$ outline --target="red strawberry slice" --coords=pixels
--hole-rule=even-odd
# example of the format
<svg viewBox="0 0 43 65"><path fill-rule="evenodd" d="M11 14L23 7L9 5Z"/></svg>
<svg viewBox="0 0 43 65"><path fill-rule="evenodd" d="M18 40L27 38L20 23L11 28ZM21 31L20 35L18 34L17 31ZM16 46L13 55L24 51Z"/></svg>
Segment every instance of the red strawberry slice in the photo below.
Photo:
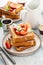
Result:
<svg viewBox="0 0 43 65"><path fill-rule="evenodd" d="M11 5L10 3L10 7L13 9L17 9L16 8L14 4L13 2Z"/></svg>
<svg viewBox="0 0 43 65"><path fill-rule="evenodd" d="M25 35L29 32L27 32L23 30L21 30L20 33L21 35Z"/></svg>
<svg viewBox="0 0 43 65"><path fill-rule="evenodd" d="M21 24L19 25L23 28L25 25L26 24Z"/></svg>
<svg viewBox="0 0 43 65"><path fill-rule="evenodd" d="M15 26L14 29L15 32L17 30Z"/></svg>
<svg viewBox="0 0 43 65"><path fill-rule="evenodd" d="M8 42L5 43L7 49L10 49L11 48L11 44Z"/></svg>
<svg viewBox="0 0 43 65"><path fill-rule="evenodd" d="M28 25L26 24L20 24L20 26L24 29L22 30L27 31L28 29Z"/></svg>
<svg viewBox="0 0 43 65"><path fill-rule="evenodd" d="M17 31L14 32L18 35L20 35L20 31L15 30Z"/></svg>
<svg viewBox="0 0 43 65"><path fill-rule="evenodd" d="M26 24L20 24L21 29L22 28L19 32L15 27L14 30L17 35L26 35L28 32L27 33L28 29L28 25Z"/></svg>

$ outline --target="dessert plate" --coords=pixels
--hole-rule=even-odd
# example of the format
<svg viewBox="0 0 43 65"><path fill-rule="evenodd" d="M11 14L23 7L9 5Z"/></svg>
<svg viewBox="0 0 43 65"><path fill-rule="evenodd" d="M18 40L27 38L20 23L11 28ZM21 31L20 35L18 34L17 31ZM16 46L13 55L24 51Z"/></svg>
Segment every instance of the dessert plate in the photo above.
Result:
<svg viewBox="0 0 43 65"><path fill-rule="evenodd" d="M35 38L34 38L36 42L36 45L32 47L20 52L16 51L14 47L10 48L12 49L7 49L5 45L6 39L8 39L10 36L10 34L7 34L3 39L2 44L3 48L9 53L13 55L22 56L29 55L33 53L40 48L41 44L41 42L40 37L36 34L35 33Z"/></svg>
<svg viewBox="0 0 43 65"><path fill-rule="evenodd" d="M17 22L21 20L21 18L17 19L13 19L13 22Z"/></svg>
<svg viewBox="0 0 43 65"><path fill-rule="evenodd" d="M11 19L14 21L11 23L21 21L21 18L17 19ZM1 17L0 20L2 19Z"/></svg>

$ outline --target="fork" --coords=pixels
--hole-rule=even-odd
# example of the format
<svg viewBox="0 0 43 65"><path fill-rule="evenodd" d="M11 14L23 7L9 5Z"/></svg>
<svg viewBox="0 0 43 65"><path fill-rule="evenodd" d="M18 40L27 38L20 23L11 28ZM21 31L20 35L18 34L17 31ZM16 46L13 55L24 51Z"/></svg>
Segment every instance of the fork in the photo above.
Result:
<svg viewBox="0 0 43 65"><path fill-rule="evenodd" d="M16 64L15 60L11 58L9 54L1 47L0 48L1 50L11 62L15 65Z"/></svg>
<svg viewBox="0 0 43 65"><path fill-rule="evenodd" d="M1 52L0 55L2 58L2 62L3 60L4 65L9 65L8 62L5 61L7 61Z"/></svg>

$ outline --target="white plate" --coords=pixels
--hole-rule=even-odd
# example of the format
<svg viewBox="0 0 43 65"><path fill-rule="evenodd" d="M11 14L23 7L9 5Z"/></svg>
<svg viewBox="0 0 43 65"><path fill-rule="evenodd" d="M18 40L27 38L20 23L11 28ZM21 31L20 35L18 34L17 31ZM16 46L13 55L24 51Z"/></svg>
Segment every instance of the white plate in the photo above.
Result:
<svg viewBox="0 0 43 65"><path fill-rule="evenodd" d="M22 20L20 19L13 19L13 22L16 22Z"/></svg>
<svg viewBox="0 0 43 65"><path fill-rule="evenodd" d="M5 50L6 48L6 51L13 55L24 56L24 55L28 55L34 52L39 49L41 45L41 41L38 35L36 34L35 33L35 38L34 38L36 42L36 45L32 47L20 52L16 51L14 47L10 48L12 49L7 49L5 45L6 39L8 39L10 36L10 34L7 34L3 39L2 44L4 48Z"/></svg>
<svg viewBox="0 0 43 65"><path fill-rule="evenodd" d="M20 19L12 19L14 23L15 22L20 21L22 19L18 18ZM0 20L2 19L1 17Z"/></svg>

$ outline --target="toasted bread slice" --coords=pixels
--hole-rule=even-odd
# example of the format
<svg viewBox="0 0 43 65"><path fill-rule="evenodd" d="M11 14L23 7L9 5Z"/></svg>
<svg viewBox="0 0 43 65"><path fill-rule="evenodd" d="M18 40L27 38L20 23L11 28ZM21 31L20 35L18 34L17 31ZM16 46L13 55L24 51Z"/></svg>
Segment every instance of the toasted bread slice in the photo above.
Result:
<svg viewBox="0 0 43 65"><path fill-rule="evenodd" d="M20 19L20 15L16 14L17 15L12 16L14 15L5 15L6 18L16 19Z"/></svg>
<svg viewBox="0 0 43 65"><path fill-rule="evenodd" d="M17 35L14 31L13 26L9 26L10 33L12 37L12 39L14 43L18 43L30 40L34 39L34 34L35 33L31 32L23 36L21 36ZM31 30L30 24L28 25L30 28Z"/></svg>
<svg viewBox="0 0 43 65"><path fill-rule="evenodd" d="M0 8L0 14L1 12L3 16L4 14L7 18L18 19L20 18L20 15L17 14L23 9L23 6L19 4L15 3L14 4L13 2L14 6L17 8L11 11L7 10L6 11L6 6L9 5L9 7L12 3L12 2L9 1L6 5Z"/></svg>
<svg viewBox="0 0 43 65"><path fill-rule="evenodd" d="M22 51L26 49L29 48L29 47L26 47L24 46L24 47L16 47L15 49L20 52L20 51ZM31 47L31 46L30 47Z"/></svg>
<svg viewBox="0 0 43 65"><path fill-rule="evenodd" d="M18 47L23 46L27 46L25 47L34 46L36 44L35 40L28 41L19 43L14 43L11 38L11 45L15 47L20 46Z"/></svg>
<svg viewBox="0 0 43 65"><path fill-rule="evenodd" d="M9 5L9 7L12 3L12 1L10 5L8 1L8 4L3 7L0 8L0 13L1 11L3 15L4 12L4 14L15 15L20 12L23 8L23 6L21 4L13 3L15 5L13 6L17 8L10 12L9 13L9 9L7 12L6 10L6 6Z"/></svg>
<svg viewBox="0 0 43 65"><path fill-rule="evenodd" d="M13 12L14 13L7 11L6 11L2 8L0 8L0 13L2 13L1 16L4 15L5 15L6 18L16 19L20 19L20 15Z"/></svg>
<svg viewBox="0 0 43 65"><path fill-rule="evenodd" d="M36 43L34 39L33 42L34 40L33 44L31 40L31 44L27 46L17 46L16 49L18 51L22 51L28 48L35 46Z"/></svg>
<svg viewBox="0 0 43 65"><path fill-rule="evenodd" d="M11 8L11 5L12 7L16 7L15 11L16 13L20 12L23 8L23 5L16 3L15 3L8 1L7 6L8 4ZM14 5L12 5L12 4L13 4ZM13 13L13 12L12 11L12 13Z"/></svg>
<svg viewBox="0 0 43 65"><path fill-rule="evenodd" d="M34 46L35 45L31 45L29 46L25 46L15 47L16 50L20 52L21 51L25 50Z"/></svg>
<svg viewBox="0 0 43 65"><path fill-rule="evenodd" d="M14 48L18 51L22 51L28 48L35 46L36 44L35 40L28 41L23 43L24 44L26 45L22 45L22 43L19 43L21 44L20 46L17 42L17 45L14 45L12 41L12 38L11 38L7 40L9 41L9 43L14 47L16 47ZM27 44L27 42L28 42L28 43ZM15 42L15 44L16 44L16 43Z"/></svg>
<svg viewBox="0 0 43 65"><path fill-rule="evenodd" d="M12 39L11 37L11 41L10 41L12 46L15 47L16 50L18 51L22 51L28 48L35 46L36 44L35 40L27 41L28 42L17 43L13 43Z"/></svg>

